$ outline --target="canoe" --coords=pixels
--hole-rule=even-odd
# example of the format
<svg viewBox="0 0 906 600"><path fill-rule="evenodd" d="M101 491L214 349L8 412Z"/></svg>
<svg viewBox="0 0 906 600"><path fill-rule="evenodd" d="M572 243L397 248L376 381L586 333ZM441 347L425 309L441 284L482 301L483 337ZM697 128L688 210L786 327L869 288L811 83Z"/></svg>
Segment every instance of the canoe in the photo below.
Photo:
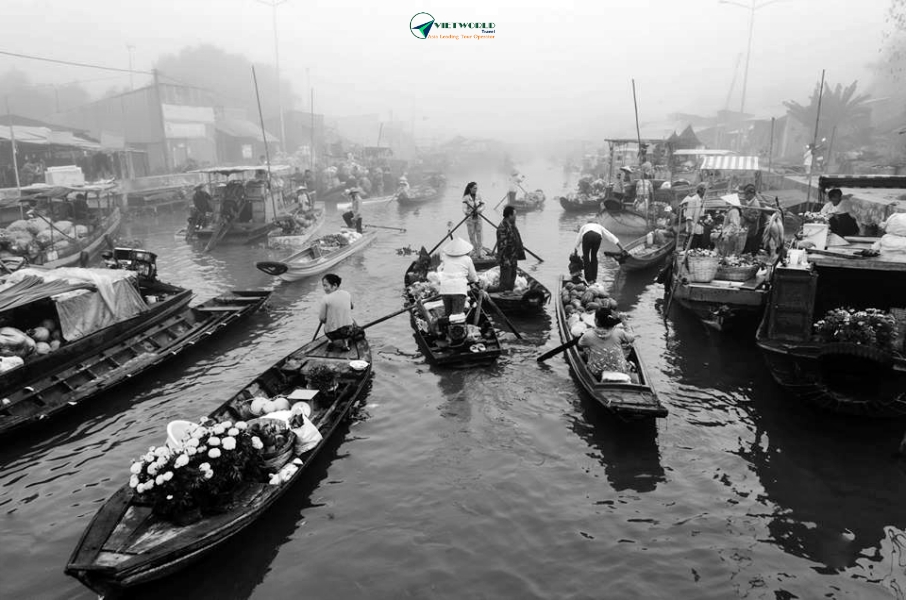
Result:
<svg viewBox="0 0 906 600"><path fill-rule="evenodd" d="M528 288L521 293L505 293L497 291L487 291L494 303L503 311L513 313L536 312L543 311L543 306L550 301L551 295L547 288L523 269L517 267L517 275L525 278L528 282ZM407 270L405 277L406 285L419 281L425 281L429 271L436 270L441 260L439 254L433 254L428 261L420 260L414 261ZM477 271L481 273L496 267L496 260L483 261L474 261Z"/></svg>
<svg viewBox="0 0 906 600"><path fill-rule="evenodd" d="M285 217L290 221L287 228L282 227L278 229L270 231L267 238L267 247L274 249L300 249L305 247L315 233L320 229L323 224L325 219L324 210L320 209L314 209L312 216L314 216L314 221L304 228L297 230L293 230L292 225L296 223L291 217Z"/></svg>
<svg viewBox="0 0 906 600"><path fill-rule="evenodd" d="M559 201L564 210L571 212L598 212L600 209L600 204L604 197L588 196L584 195L580 196L574 193L571 193L566 196L559 197Z"/></svg>
<svg viewBox="0 0 906 600"><path fill-rule="evenodd" d="M397 201L400 206L415 206L427 203L435 200L442 195L440 191L431 188L422 192L417 189L412 189L412 195L406 196L396 196Z"/></svg>
<svg viewBox="0 0 906 600"><path fill-rule="evenodd" d="M209 415L215 421L239 421L246 417L241 407L252 397L286 395L297 389L307 387L303 371L309 365L327 364L339 369L339 386L332 397L313 401L310 419L323 437L315 447L292 459L299 469L279 484L269 484L265 475L262 481L245 481L222 510L189 524L179 525L163 520L127 485L119 489L99 510L83 533L66 566L65 572L99 594L115 593L134 586L159 579L181 570L248 527L307 473L307 469L359 400L365 395L371 375L371 351L366 340L357 341L348 352L331 350L326 338L322 337L299 348L256 377ZM352 359L366 361L367 367L356 372L348 365Z"/></svg>
<svg viewBox="0 0 906 600"><path fill-rule="evenodd" d="M584 391L606 409L621 417L637 418L648 417L663 417L667 415L667 408L659 401L656 393L651 385L648 373L634 343L629 352L628 360L635 369L630 383L597 381L590 371L581 350L575 345L564 351L572 372ZM564 344L573 339L568 324L566 312L558 294L558 299L555 303L558 327L561 340ZM561 275L559 282L558 290L562 290L566 281Z"/></svg>
<svg viewBox="0 0 906 600"><path fill-rule="evenodd" d="M631 209L622 208L613 210L608 209L603 212L600 219L601 225L616 235L637 234L643 234L651 229L646 216Z"/></svg>
<svg viewBox="0 0 906 600"><path fill-rule="evenodd" d="M519 212L529 212L543 209L546 197L541 190L537 190L534 192L529 192L522 197L507 203L507 205L515 207Z"/></svg>
<svg viewBox="0 0 906 600"><path fill-rule="evenodd" d="M0 437L9 435L28 426L43 422L60 413L94 400L99 395L181 354L242 318L258 310L268 299L270 292L236 291L214 298L194 307L186 307L192 292L185 290L177 293L170 299L151 305L157 312L140 314L130 327L114 327L70 344L30 364L5 374L16 381L4 381L3 404L0 408Z"/></svg>
<svg viewBox="0 0 906 600"><path fill-rule="evenodd" d="M633 241L623 248L629 253L617 259L624 271L641 271L659 265L676 249L676 237L672 235L664 235L661 243L657 243L656 237L653 244L648 245L648 234Z"/></svg>
<svg viewBox="0 0 906 600"><path fill-rule="evenodd" d="M333 242L338 234L333 234L319 238L309 243L306 247L283 260L278 262L264 261L256 263L256 267L267 274L279 277L281 280L290 282L325 273L339 262L360 251L373 242L377 235L375 231L363 233L359 238L345 246L334 245ZM345 230L341 231L355 232L353 230Z"/></svg>
<svg viewBox="0 0 906 600"><path fill-rule="evenodd" d="M245 222L231 222L225 231L220 224L195 230L193 234L195 238L206 243L210 243L212 238L215 234L220 236L215 243L242 245L255 243L263 239L276 227L275 223Z"/></svg>

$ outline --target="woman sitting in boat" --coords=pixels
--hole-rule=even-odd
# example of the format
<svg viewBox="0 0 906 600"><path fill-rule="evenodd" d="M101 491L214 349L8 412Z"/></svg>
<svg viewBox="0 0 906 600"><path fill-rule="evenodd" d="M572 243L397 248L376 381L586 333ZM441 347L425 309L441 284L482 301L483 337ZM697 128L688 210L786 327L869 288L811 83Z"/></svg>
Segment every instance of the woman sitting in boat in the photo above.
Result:
<svg viewBox="0 0 906 600"><path fill-rule="evenodd" d="M350 311L354 308L351 296L347 291L339 289L342 280L337 274L328 273L322 279L322 284L325 294L321 301L319 309L319 321L324 324L325 334L329 340L338 342L344 351L348 351L350 347L349 340L353 339L356 327Z"/></svg>
<svg viewBox="0 0 906 600"><path fill-rule="evenodd" d="M469 255L473 248L471 244L457 236L453 241L446 245L443 251L443 260L437 271L440 276L440 293L443 301L446 316L464 312L469 283L478 283L478 277L473 261Z"/></svg>
<svg viewBox="0 0 906 600"><path fill-rule="evenodd" d="M828 192L828 200L822 208L820 214L830 217L828 221L830 232L841 237L858 235L859 231L858 224L851 214L852 209L851 204L848 199L844 199L842 191L838 188L834 188Z"/></svg>
<svg viewBox="0 0 906 600"><path fill-rule="evenodd" d="M595 312L595 327L586 331L579 340L578 345L586 350L588 366L596 380L600 380L605 373L617 373L629 375L629 366L623 346L631 344L636 339L623 328L621 319L612 312L610 308L602 307Z"/></svg>

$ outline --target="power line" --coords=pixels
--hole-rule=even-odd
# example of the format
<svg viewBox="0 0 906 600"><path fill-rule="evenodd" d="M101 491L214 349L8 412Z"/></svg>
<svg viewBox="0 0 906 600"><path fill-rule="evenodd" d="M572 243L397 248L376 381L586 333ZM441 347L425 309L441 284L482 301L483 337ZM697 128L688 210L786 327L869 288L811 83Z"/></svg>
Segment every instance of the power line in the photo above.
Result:
<svg viewBox="0 0 906 600"><path fill-rule="evenodd" d="M92 64L54 59L5 51L0 50L0 55L5 55L9 56L59 64L97 69L127 73L136 73L150 75L154 74L149 71L144 71L125 69Z"/></svg>

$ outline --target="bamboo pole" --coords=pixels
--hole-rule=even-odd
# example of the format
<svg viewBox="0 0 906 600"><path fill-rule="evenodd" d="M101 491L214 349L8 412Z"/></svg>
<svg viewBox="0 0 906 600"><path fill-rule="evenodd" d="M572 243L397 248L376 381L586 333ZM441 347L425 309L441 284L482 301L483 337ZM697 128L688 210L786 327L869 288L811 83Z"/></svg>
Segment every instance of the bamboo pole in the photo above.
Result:
<svg viewBox="0 0 906 600"><path fill-rule="evenodd" d="M771 128L769 150L769 157L768 170L769 174L772 173L772 165L773 149L774 139L775 119L776 118L772 117L771 122Z"/></svg>
<svg viewBox="0 0 906 600"><path fill-rule="evenodd" d="M819 90L819 95L816 116L815 126L813 138L813 142L811 148L811 164L809 171L807 185L807 191L806 206L810 206L812 177L812 173L816 165L817 158L816 154L816 150L822 100L825 77L825 71L823 68Z"/></svg>
<svg viewBox="0 0 906 600"><path fill-rule="evenodd" d="M20 200L19 204L20 212L20 217L24 220L24 209L21 203L21 188L18 170L17 149L13 124L9 104L8 94L5 99L10 135L13 166L14 173L17 191Z"/></svg>
<svg viewBox="0 0 906 600"><path fill-rule="evenodd" d="M255 88L257 105L262 133L262 138L264 143L265 157L267 169L267 188L270 198L274 215L272 216L275 220L277 216L277 211L271 184L271 170L269 156L269 152L260 100L256 74L254 66L252 66L252 71Z"/></svg>

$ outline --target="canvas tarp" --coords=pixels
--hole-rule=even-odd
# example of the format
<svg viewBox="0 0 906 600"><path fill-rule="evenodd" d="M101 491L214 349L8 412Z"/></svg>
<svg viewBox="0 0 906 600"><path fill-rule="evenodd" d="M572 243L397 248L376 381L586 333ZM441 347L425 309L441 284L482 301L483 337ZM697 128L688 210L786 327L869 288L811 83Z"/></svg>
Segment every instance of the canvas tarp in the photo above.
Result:
<svg viewBox="0 0 906 600"><path fill-rule="evenodd" d="M11 282L15 279L33 276L42 277L45 281L64 280L71 283L82 282L89 283L95 286L96 291L86 290L78 290L61 293L52 297L57 309L63 338L67 341L79 339L99 330L126 320L148 310L148 306L135 285L136 272L124 270L69 268L60 268L50 271L31 269L20 269L7 278L7 282Z"/></svg>

